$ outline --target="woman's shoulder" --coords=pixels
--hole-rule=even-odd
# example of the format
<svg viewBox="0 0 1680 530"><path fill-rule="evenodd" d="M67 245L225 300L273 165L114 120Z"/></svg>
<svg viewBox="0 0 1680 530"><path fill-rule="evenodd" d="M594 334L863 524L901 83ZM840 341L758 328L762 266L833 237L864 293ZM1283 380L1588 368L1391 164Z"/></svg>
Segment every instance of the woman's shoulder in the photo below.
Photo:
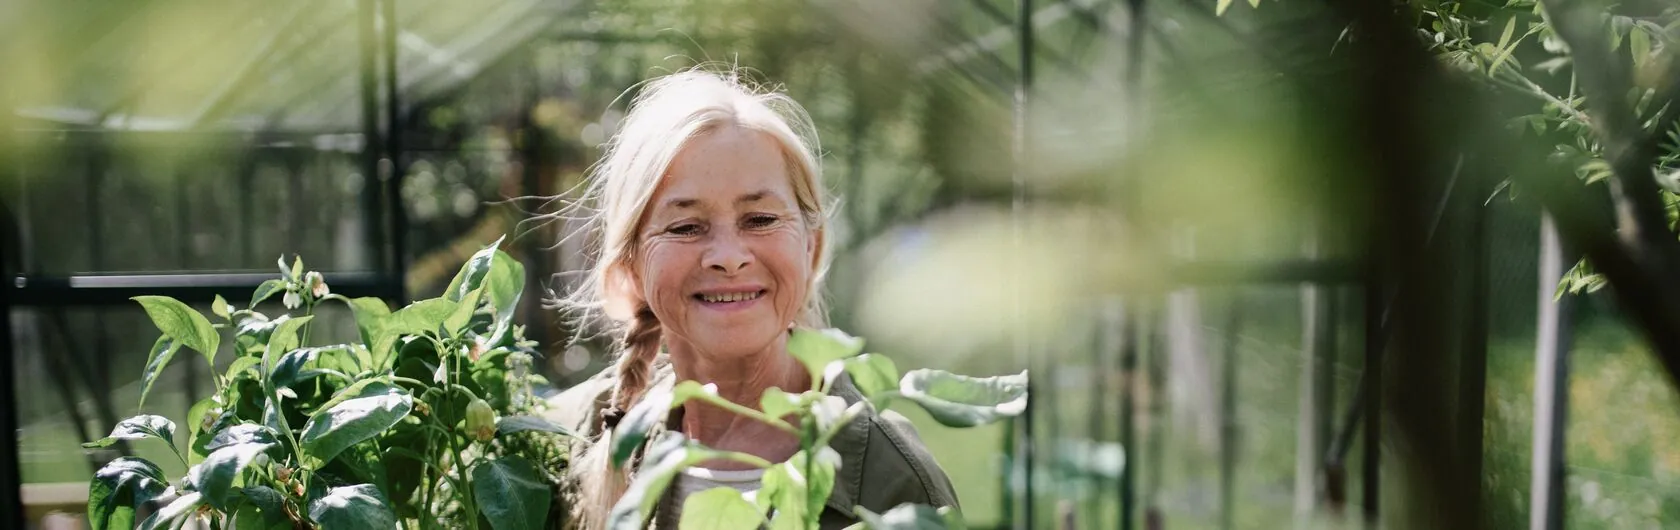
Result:
<svg viewBox="0 0 1680 530"><path fill-rule="evenodd" d="M610 365L589 378L546 399L545 419L571 429L581 434L589 434L596 418L608 407L614 390L619 382L616 370ZM671 373L668 361L662 356L655 361L650 379L657 384L668 384Z"/></svg>
<svg viewBox="0 0 1680 530"><path fill-rule="evenodd" d="M587 431L601 410L607 407L617 378L610 367L585 380L562 391L546 400L546 409L543 415L550 421L580 433Z"/></svg>
<svg viewBox="0 0 1680 530"><path fill-rule="evenodd" d="M836 438L832 445L842 456L841 482L835 490L844 490L842 502L867 508L878 513L904 503L926 504L936 506L958 506L958 500L948 476L919 435L915 426L907 417L890 410L865 413L857 419L857 429L849 428ZM833 392L850 404L864 399L847 377L841 377Z"/></svg>
<svg viewBox="0 0 1680 530"><path fill-rule="evenodd" d="M901 499L896 503L911 502L936 506L957 506L957 497L949 478L921 437L912 421L895 411L884 410L870 418L870 441L865 460L864 492L866 497L872 481L900 482L901 495L909 494L909 499Z"/></svg>

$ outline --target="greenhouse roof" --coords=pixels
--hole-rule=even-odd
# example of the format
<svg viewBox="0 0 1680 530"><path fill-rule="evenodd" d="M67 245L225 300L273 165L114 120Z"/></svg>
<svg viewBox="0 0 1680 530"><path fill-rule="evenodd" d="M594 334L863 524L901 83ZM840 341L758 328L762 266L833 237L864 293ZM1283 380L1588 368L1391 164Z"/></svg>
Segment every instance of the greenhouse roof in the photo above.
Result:
<svg viewBox="0 0 1680 530"><path fill-rule="evenodd" d="M251 131L346 132L361 129L361 9L376 3L353 0L304 0L277 2L199 0L113 3L87 0L25 5L11 48L17 116L25 128L166 131ZM444 0L407 0L396 3L397 93L402 101L421 101L468 81L494 60L532 38L580 3L575 0L475 0L467 3ZM378 40L385 39L384 27L377 27Z"/></svg>

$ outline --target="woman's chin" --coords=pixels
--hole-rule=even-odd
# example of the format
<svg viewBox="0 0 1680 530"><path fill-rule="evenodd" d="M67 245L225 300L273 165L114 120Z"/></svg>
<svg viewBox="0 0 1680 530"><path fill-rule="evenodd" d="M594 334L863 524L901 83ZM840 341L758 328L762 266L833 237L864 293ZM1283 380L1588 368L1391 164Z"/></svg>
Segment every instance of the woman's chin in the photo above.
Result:
<svg viewBox="0 0 1680 530"><path fill-rule="evenodd" d="M768 332L761 327L755 329L740 329L736 331L714 328L704 337L700 337L692 344L697 351L710 360L723 360L746 359L765 353L776 340L777 335L773 330Z"/></svg>

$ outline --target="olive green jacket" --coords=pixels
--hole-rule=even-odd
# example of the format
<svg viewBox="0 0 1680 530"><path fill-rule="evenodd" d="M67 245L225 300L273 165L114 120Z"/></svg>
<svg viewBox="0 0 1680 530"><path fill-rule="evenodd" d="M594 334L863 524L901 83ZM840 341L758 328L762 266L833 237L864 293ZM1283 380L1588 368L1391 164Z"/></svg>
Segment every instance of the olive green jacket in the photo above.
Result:
<svg viewBox="0 0 1680 530"><path fill-rule="evenodd" d="M958 507L958 502L950 480L921 441L909 420L891 410L878 413L866 409L831 440L830 445L841 457L833 490L820 518L820 527L825 530L843 528L858 521L854 508L860 506L878 514L905 503ZM603 427L601 413L607 409L616 378L610 368L550 399L547 418L576 431L584 440L596 441ZM675 487L671 487L660 501L650 519L654 528L676 529L677 524L672 518ZM663 354L656 362L652 388L669 391L674 387L676 378ZM842 398L849 405L865 399L847 376L836 380L829 394ZM667 430L679 425L681 412L679 408L672 411L663 428ZM637 454L642 454L662 432L653 432ZM562 491L562 499L569 506L577 506L569 491ZM582 453L587 444L574 444L572 451L574 459ZM634 481L638 459L632 459L630 473Z"/></svg>

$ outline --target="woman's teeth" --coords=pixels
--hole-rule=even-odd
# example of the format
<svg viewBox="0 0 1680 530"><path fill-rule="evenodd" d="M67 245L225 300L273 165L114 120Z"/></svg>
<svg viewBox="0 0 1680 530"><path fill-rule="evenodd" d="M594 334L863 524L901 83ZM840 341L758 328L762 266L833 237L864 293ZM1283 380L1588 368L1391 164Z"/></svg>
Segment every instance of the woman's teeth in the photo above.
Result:
<svg viewBox="0 0 1680 530"><path fill-rule="evenodd" d="M730 293L714 294L702 294L698 295L702 300L711 303L735 302L755 299L760 295L760 291L752 292Z"/></svg>

